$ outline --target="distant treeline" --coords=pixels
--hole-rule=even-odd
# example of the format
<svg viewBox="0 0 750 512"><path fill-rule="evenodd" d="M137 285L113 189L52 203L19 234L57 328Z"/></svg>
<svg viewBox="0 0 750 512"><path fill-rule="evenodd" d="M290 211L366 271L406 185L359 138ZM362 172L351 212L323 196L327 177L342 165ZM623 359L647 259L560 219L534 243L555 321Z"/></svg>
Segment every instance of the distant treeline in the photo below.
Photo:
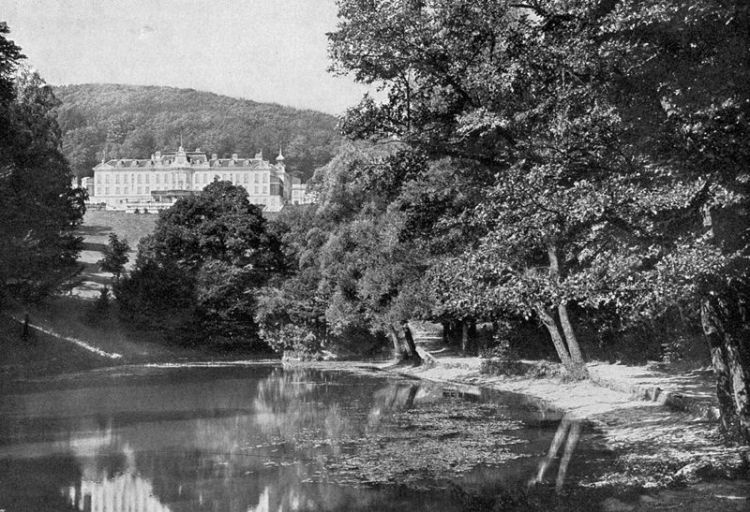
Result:
<svg viewBox="0 0 750 512"><path fill-rule="evenodd" d="M267 159L272 160L282 146L288 169L305 180L311 176L314 170L330 161L340 143L336 118L324 113L238 99L195 90L153 86L135 86L111 84L87 84L56 87L53 92L61 102L58 120L63 136L63 151L77 177L92 175L91 169L102 159L105 148L107 158L147 158L157 150L177 150L182 135L185 148L191 150L197 148L226 158L236 152L243 156L251 156L262 149Z"/></svg>

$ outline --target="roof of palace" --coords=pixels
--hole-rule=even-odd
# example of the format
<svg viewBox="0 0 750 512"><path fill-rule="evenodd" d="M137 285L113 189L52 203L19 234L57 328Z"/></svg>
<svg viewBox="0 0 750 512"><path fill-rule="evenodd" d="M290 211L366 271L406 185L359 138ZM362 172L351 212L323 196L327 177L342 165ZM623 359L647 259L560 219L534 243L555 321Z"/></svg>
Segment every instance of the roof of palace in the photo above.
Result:
<svg viewBox="0 0 750 512"><path fill-rule="evenodd" d="M261 151L252 158L240 158L235 155L231 158L215 158L215 154L210 158L204 153L197 150L193 152L185 152L181 146L177 152L162 153L158 152L149 159L132 159L122 158L103 161L93 169L100 170L131 168L151 169L196 167L205 168L238 168L256 170L265 170L283 166L284 157L280 154L278 159L280 163L275 165L264 159Z"/></svg>

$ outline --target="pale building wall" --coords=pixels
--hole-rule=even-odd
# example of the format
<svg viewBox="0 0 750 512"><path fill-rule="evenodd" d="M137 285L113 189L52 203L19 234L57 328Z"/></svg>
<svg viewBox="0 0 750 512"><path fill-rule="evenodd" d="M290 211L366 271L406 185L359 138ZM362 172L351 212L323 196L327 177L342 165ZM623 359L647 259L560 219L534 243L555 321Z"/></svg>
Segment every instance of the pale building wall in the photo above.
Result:
<svg viewBox="0 0 750 512"><path fill-rule="evenodd" d="M236 154L230 159L207 158L204 154L196 153L188 154L182 148L175 154L162 155L159 151L149 160L120 159L103 162L94 168L93 186L94 192L90 197L91 202L105 203L108 208L133 211L137 208L148 208L148 203L154 202L152 191L200 191L217 178L245 188L251 203L264 207L269 211L278 211L292 199L291 177L286 171L282 157L277 164L271 164L259 154L252 159L240 158ZM153 205L154 210L169 206L165 205Z"/></svg>
<svg viewBox="0 0 750 512"><path fill-rule="evenodd" d="M307 191L307 185L296 183L292 185L291 200L291 204L299 204L299 205L315 203L316 199L315 194Z"/></svg>

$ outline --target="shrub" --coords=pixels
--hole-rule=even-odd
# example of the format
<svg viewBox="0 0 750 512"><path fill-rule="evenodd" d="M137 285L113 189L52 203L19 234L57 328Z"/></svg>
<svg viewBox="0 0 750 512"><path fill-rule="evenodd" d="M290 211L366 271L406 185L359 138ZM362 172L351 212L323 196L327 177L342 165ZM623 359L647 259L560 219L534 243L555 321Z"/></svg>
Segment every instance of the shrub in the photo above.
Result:
<svg viewBox="0 0 750 512"><path fill-rule="evenodd" d="M287 324L275 329L261 329L260 336L274 351L281 353L293 352L297 358L305 360L313 360L321 358L322 342L310 329L292 324Z"/></svg>

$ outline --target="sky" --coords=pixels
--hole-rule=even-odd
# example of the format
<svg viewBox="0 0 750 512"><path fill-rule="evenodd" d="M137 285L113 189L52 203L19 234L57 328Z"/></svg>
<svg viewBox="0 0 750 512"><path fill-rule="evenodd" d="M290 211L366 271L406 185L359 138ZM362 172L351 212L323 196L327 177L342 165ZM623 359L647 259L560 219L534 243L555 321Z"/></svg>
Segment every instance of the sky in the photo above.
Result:
<svg viewBox="0 0 750 512"><path fill-rule="evenodd" d="M348 77L338 78L327 73L328 61L326 32L334 31L336 24L336 0L1 0L0 5L0 21L7 21L11 31L10 38L21 47L29 65L36 69L47 82L54 85L85 83L115 83L185 87L259 101L319 110L333 114L342 114L346 108L357 103L366 89Z"/></svg>

